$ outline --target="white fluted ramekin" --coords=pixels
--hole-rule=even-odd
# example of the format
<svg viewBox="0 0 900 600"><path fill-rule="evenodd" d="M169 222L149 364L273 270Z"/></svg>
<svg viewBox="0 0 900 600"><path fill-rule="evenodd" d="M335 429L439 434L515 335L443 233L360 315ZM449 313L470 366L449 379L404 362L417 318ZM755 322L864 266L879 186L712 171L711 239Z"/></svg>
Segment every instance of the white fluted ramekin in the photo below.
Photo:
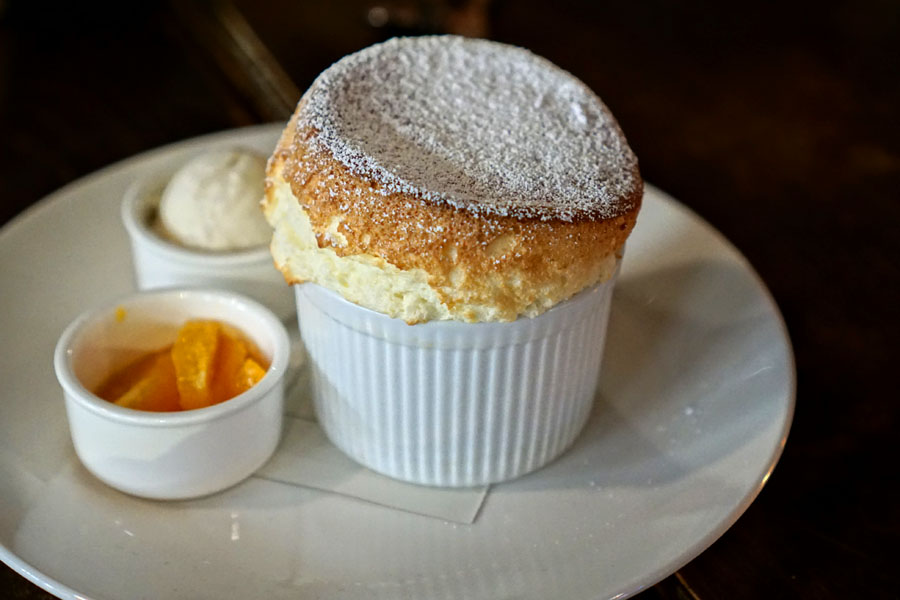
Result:
<svg viewBox="0 0 900 600"><path fill-rule="evenodd" d="M285 371L289 362L290 343L282 322L268 309L246 297L223 291L174 289L139 293L87 312L76 319L61 336L54 354L55 371L63 390L72 440L77 454L84 466L106 484L130 494L155 499L178 499L202 496L220 491L248 477L271 456L281 436ZM90 392L112 373L140 357L173 343L178 329L189 319L211 319L232 325L253 341L271 364L265 376L246 392L213 406L178 412L150 412L121 407L102 399Z"/></svg>
<svg viewBox="0 0 900 600"><path fill-rule="evenodd" d="M207 251L184 247L162 237L152 226L165 184L173 173L169 172L155 175L136 181L126 190L121 209L122 220L130 239L137 287L142 290L173 287L210 287L228 290L254 298L272 310L281 318L292 316L295 309L293 295L282 275L275 267L268 247L264 245L248 249L232 251Z"/></svg>
<svg viewBox="0 0 900 600"><path fill-rule="evenodd" d="M505 481L536 470L562 454L573 442L589 417L597 384L615 278L582 292L537 317L506 323L471 323L436 321L413 325L355 305L334 292L310 283L295 286L300 329L312 364L315 406L320 423L330 440L351 458L371 469L397 479L424 485L462 487Z"/></svg>

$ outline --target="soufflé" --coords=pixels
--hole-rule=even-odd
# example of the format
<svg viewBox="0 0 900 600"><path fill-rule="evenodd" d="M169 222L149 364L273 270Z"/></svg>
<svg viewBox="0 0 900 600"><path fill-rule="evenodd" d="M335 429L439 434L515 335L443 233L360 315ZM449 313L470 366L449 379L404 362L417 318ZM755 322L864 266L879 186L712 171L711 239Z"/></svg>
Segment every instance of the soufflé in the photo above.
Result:
<svg viewBox="0 0 900 600"><path fill-rule="evenodd" d="M637 161L611 112L588 87L566 71L524 49L489 41L447 36L392 39L344 58L322 73L303 96L268 163L264 211L274 230L271 249L277 267L296 288L300 327L314 369L314 394L319 420L332 441L359 462L394 477L424 484L462 486L505 480L543 466L570 445L588 418L597 383L611 292L626 240L635 225L643 189Z"/></svg>

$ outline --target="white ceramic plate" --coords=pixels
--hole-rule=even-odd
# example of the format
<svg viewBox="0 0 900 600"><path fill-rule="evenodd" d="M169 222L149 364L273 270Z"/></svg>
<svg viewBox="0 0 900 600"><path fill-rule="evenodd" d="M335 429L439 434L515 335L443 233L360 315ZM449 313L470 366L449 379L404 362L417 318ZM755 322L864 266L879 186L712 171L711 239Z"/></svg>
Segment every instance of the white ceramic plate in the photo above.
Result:
<svg viewBox="0 0 900 600"><path fill-rule="evenodd" d="M104 486L80 466L70 445L62 397L51 367L54 344L65 325L80 311L132 289L131 259L118 208L124 189L137 176L177 164L201 148L237 144L270 151L281 126L263 126L213 135L146 153L79 180L40 202L0 231L0 329L3 341L0 383L0 558L36 584L63 598L119 599L146 598L222 599L233 598L620 598L650 586L692 559L722 534L749 505L767 479L783 447L793 412L794 376L791 348L778 309L747 261L715 230L675 201L651 187L629 246L613 306L605 369L593 417L571 451L541 471L492 489L474 525L456 525L326 493L255 479L204 500L158 503L130 497Z"/></svg>

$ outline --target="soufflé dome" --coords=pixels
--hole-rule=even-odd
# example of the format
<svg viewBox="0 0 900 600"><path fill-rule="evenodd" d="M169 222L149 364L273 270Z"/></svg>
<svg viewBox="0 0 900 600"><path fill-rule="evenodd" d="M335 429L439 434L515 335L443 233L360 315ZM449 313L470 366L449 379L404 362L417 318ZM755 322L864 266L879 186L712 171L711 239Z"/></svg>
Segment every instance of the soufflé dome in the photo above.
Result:
<svg viewBox="0 0 900 600"><path fill-rule="evenodd" d="M268 164L264 211L275 231L271 246L275 263L290 283L313 282L335 291L353 303L413 323L435 320L506 321L538 315L578 292L613 277L624 244L635 223L643 192L637 161L611 112L585 84L546 60L520 48L484 40L437 36L393 39L344 58L322 73L301 99Z"/></svg>

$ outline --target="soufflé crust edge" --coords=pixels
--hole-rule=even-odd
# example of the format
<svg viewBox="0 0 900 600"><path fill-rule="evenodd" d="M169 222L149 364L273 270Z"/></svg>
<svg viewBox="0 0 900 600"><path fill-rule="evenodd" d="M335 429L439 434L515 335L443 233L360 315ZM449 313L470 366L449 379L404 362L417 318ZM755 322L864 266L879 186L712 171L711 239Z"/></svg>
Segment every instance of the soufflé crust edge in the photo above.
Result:
<svg viewBox="0 0 900 600"><path fill-rule="evenodd" d="M347 57L323 73L301 100L268 164L264 211L275 230L271 246L275 263L290 284L311 281L335 291L352 302L410 323L450 319L468 322L507 321L537 315L584 289L610 278L638 215L643 189L637 162L614 119L599 99L574 77L525 50L492 42L445 37L396 39ZM512 72L511 81L497 81L498 68L502 75Z"/></svg>

